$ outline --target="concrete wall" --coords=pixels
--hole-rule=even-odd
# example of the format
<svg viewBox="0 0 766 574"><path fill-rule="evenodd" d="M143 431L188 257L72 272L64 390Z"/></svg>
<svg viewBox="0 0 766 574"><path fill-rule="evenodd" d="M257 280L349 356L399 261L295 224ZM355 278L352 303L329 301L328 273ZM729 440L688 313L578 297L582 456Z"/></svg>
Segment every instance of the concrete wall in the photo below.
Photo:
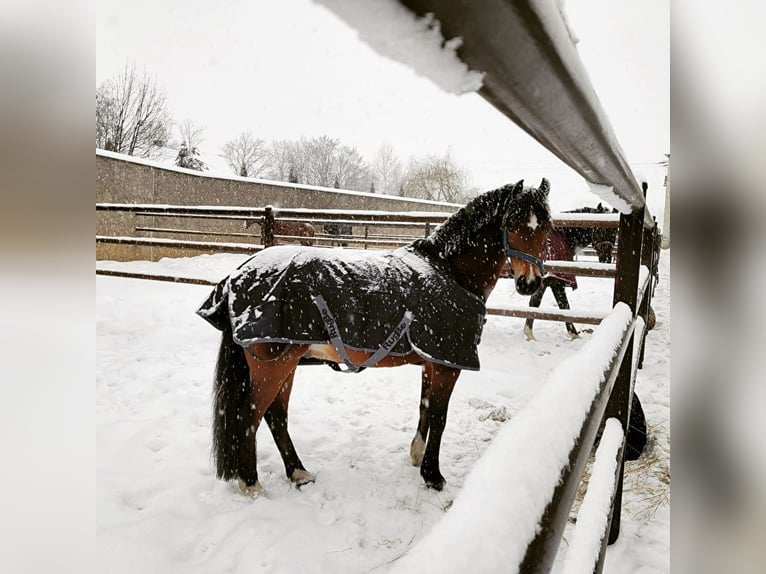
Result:
<svg viewBox="0 0 766 574"><path fill-rule="evenodd" d="M286 208L343 209L359 209L393 211L455 212L460 205L381 195L235 177L213 176L108 152L96 150L96 203L143 203L152 204L263 207L267 205ZM147 237L160 237L185 240L248 243L260 244L260 228L256 225L246 229L244 221L137 216L131 213L96 211L96 235ZM157 260L163 257L193 256L205 252L197 250L103 244L97 244L96 259L125 260ZM195 235L136 231L136 226L217 232L252 233L254 237L224 237L212 235Z"/></svg>

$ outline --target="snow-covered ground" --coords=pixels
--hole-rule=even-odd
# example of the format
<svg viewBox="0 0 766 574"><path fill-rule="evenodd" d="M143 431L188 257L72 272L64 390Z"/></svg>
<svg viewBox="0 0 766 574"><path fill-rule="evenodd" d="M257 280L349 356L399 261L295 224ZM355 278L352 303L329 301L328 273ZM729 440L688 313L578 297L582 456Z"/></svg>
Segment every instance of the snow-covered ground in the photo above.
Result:
<svg viewBox="0 0 766 574"><path fill-rule="evenodd" d="M429 491L407 457L416 421L420 386L420 368L369 369L358 375L340 375L324 366L299 368L291 401L291 435L307 468L317 474L317 482L297 491L285 478L281 460L265 425L259 431L259 474L268 495L252 501L241 496L235 485L216 480L209 458L212 375L219 333L193 313L210 290L206 287L97 276L97 507L98 571L185 573L256 572L355 573L387 570L447 512L470 471L504 423L520 411L541 387L548 373L563 359L578 351L591 335L570 342L563 325L539 320L535 325L536 342L527 342L522 333L523 320L489 316L480 345L481 372L463 372L454 393L442 446L441 467L448 484L442 492ZM669 251L662 252L661 277L654 300L658 326L649 334L644 367L639 373L636 388L647 414L651 439L641 460L627 464L621 538L607 552L605 571L612 573L669 572L669 422L670 300ZM219 279L241 262L245 256L218 255L150 262L108 263L108 267ZM578 277L579 289L568 293L573 309L607 311L611 306L612 281ZM503 279L490 299L490 305L526 303ZM570 532L565 533L555 570L563 568ZM549 292L542 305L554 305Z"/></svg>

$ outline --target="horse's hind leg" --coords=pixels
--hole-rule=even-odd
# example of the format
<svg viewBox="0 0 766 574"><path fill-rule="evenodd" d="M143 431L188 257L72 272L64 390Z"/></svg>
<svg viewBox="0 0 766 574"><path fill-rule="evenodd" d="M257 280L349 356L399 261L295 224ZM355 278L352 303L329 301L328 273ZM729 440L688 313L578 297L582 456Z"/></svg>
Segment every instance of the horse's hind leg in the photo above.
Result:
<svg viewBox="0 0 766 574"><path fill-rule="evenodd" d="M568 310L570 307L566 294L564 284L560 282L557 282L551 286L553 294L559 308L563 310ZM579 336L578 332L573 323L569 322L565 322L566 328L569 334L572 339L580 337Z"/></svg>
<svg viewBox="0 0 766 574"><path fill-rule="evenodd" d="M239 477L240 490L246 495L257 496L263 489L258 481L256 445L255 435L263 417L278 395L285 381L292 376L300 358L306 351L306 346L295 346L284 344L254 344L244 353L250 371L251 399L248 406L250 423L245 432L245 437L240 446L240 458L245 458L249 464L242 468Z"/></svg>
<svg viewBox="0 0 766 574"><path fill-rule="evenodd" d="M288 412L290 395L292 390L293 380L295 371L293 371L284 382L281 389L271 405L266 411L265 418L284 463L287 477L298 486L310 483L315 481L315 475L307 471L298 456L288 431Z"/></svg>
<svg viewBox="0 0 766 574"><path fill-rule="evenodd" d="M411 443L410 454L410 461L413 466L420 466L424 455L429 425L429 417L428 413L430 389L430 378L427 367L425 365L422 370L421 395L421 399L419 405L419 419L415 435Z"/></svg>
<svg viewBox="0 0 766 574"><path fill-rule="evenodd" d="M529 306L532 307L539 308L545 292L548 287L548 283L544 278L541 285L541 287L530 297ZM524 329L524 333L528 341L536 340L533 333L533 327L534 319L528 318L525 323Z"/></svg>
<svg viewBox="0 0 766 574"><path fill-rule="evenodd" d="M449 401L456 381L460 374L460 370L427 362L426 367L430 381L430 388L428 410L428 437L420 472L425 481L427 486L436 490L442 490L445 480L440 472L439 461L440 445L443 431L445 427Z"/></svg>

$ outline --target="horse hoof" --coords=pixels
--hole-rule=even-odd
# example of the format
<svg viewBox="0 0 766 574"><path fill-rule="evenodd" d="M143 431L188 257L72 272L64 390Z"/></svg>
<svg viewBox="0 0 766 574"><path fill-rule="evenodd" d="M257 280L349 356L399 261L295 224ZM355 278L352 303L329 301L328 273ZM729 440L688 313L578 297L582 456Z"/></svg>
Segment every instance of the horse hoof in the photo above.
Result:
<svg viewBox="0 0 766 574"><path fill-rule="evenodd" d="M297 489L304 485L315 482L316 478L315 474L312 473L303 469L297 469L292 472L291 481L296 485Z"/></svg>
<svg viewBox="0 0 766 574"><path fill-rule="evenodd" d="M524 328L524 333L528 341L536 341L536 339L531 328L530 328L526 326Z"/></svg>
<svg viewBox="0 0 766 574"><path fill-rule="evenodd" d="M421 468L421 475L423 478L427 487L433 489L437 491L441 491L446 483L445 479L438 470L434 473L422 472Z"/></svg>
<svg viewBox="0 0 766 574"><path fill-rule="evenodd" d="M256 498L260 495L265 493L265 490L259 482L257 482L253 485L247 486L245 482L238 478L238 483L240 490L242 494L251 498Z"/></svg>
<svg viewBox="0 0 766 574"><path fill-rule="evenodd" d="M421 465L424 456L425 448L425 442L421 436L419 431L414 438L411 444L410 455L410 461L412 465L417 467Z"/></svg>

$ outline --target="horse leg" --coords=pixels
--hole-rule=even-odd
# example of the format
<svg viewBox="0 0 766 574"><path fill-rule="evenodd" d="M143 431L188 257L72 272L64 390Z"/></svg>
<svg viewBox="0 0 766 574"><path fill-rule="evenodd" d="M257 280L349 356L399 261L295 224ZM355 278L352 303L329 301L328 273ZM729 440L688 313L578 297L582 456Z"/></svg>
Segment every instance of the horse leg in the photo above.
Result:
<svg viewBox="0 0 766 574"><path fill-rule="evenodd" d="M566 294L564 284L558 281L551 286L551 288L555 299L559 308L563 310L568 310L570 307ZM571 338L574 339L579 337L578 332L573 323L569 322L565 322L566 328Z"/></svg>
<svg viewBox="0 0 766 574"><path fill-rule="evenodd" d="M531 307L539 308L545 292L548 287L548 283L547 280L543 279L541 286L530 298L529 305ZM536 340L533 333L533 327L534 319L527 317L524 328L524 333L528 341Z"/></svg>
<svg viewBox="0 0 766 574"><path fill-rule="evenodd" d="M411 443L410 454L410 461L413 466L420 466L422 462L426 445L425 441L427 437L429 425L429 417L428 413L430 389L430 379L426 365L422 368L421 399L419 405L419 419L415 435Z"/></svg>
<svg viewBox="0 0 766 574"><path fill-rule="evenodd" d="M240 443L240 457L248 461L249 465L239 477L239 487L243 494L254 497L264 490L258 481L256 445L256 433L261 421L279 393L285 381L293 375L300 358L306 352L307 346L283 344L254 344L247 350L243 350L250 372L251 401L249 405L249 415L246 419L250 423L245 432L245 437Z"/></svg>
<svg viewBox="0 0 766 574"><path fill-rule="evenodd" d="M290 395L292 390L294 374L294 370L284 382L281 389L269 408L265 411L265 418L283 461L288 478L299 487L315 481L315 475L307 471L298 456L288 431L288 411Z"/></svg>
<svg viewBox="0 0 766 574"><path fill-rule="evenodd" d="M442 490L445 482L439 468L439 456L441 439L445 427L449 401L456 381L460 374L460 370L432 363L426 363L426 369L430 386L428 410L428 438L424 454L420 473L428 487L433 488L438 491Z"/></svg>

